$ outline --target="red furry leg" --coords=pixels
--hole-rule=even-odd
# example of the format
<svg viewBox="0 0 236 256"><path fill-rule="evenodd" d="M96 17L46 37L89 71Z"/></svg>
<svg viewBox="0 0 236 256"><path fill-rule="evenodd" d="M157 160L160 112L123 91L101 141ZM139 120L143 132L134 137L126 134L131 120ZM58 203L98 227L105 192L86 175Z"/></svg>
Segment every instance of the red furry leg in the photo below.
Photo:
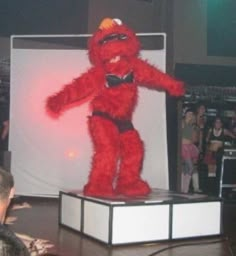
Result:
<svg viewBox="0 0 236 256"><path fill-rule="evenodd" d="M116 194L122 194L128 196L133 196L146 195L150 193L150 188L148 184L140 178L140 174L142 166L144 151L142 142L137 131L133 130L120 134L120 141L121 159L119 176L117 181Z"/></svg>
<svg viewBox="0 0 236 256"><path fill-rule="evenodd" d="M92 168L90 172L88 183L84 186L84 194L91 196L110 196L114 194L113 185L114 178L116 173L116 169L119 151L119 134L116 127L111 122L100 117L91 117L89 121L89 126L91 135L94 145L94 154L92 164Z"/></svg>

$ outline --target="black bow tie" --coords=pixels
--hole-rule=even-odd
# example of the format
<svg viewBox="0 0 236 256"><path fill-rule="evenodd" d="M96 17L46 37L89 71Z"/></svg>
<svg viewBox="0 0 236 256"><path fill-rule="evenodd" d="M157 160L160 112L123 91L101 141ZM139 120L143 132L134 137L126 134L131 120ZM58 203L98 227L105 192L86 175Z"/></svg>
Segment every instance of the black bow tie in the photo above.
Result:
<svg viewBox="0 0 236 256"><path fill-rule="evenodd" d="M114 87L119 85L123 83L133 83L133 72L132 72L128 74L123 77L119 77L115 75L111 74L106 75L106 79L108 87Z"/></svg>

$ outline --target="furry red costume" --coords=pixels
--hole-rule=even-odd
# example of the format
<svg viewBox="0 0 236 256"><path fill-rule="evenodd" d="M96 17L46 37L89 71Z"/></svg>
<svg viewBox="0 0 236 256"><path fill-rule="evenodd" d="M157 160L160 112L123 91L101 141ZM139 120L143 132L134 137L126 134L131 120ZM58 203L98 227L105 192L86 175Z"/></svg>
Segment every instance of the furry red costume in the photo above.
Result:
<svg viewBox="0 0 236 256"><path fill-rule="evenodd" d="M138 92L138 84L152 89L165 90L170 94L174 96L178 96L183 95L184 91L183 84L180 82L163 73L153 66L142 60L138 56L140 48L139 42L134 32L117 19L112 20L107 18L101 24L99 28L90 39L89 44L89 54L90 60L93 65L88 71L76 79L70 84L66 85L60 92L48 98L47 103L47 109L55 114L60 114L66 105L85 99L92 95L91 106L92 114L89 118L88 124L94 146L94 153L91 171L87 185L84 188L84 194L92 196L108 196L116 194L121 194L129 196L142 195L147 195L150 191L149 184L141 179L140 174L142 166L144 151L143 143L140 138L138 133L134 128L131 121L134 110L137 102Z"/></svg>

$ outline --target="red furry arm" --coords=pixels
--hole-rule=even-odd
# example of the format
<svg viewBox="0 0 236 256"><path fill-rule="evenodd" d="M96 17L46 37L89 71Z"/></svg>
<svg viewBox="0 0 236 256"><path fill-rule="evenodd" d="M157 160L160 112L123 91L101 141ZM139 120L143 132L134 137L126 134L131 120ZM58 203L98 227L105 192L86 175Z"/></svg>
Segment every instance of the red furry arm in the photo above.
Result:
<svg viewBox="0 0 236 256"><path fill-rule="evenodd" d="M73 80L72 83L65 85L63 89L57 93L47 98L46 107L46 108L49 112L50 113L54 114L59 115L61 111L65 106L70 104L84 99L97 92L101 85L103 85L104 81L104 74L100 70L93 68L92 67L89 71L83 74L79 77Z"/></svg>
<svg viewBox="0 0 236 256"><path fill-rule="evenodd" d="M175 79L159 70L157 68L150 64L140 59L136 59L134 62L134 73L135 79L137 82L139 84L149 88L158 89L167 91L170 95L175 96L181 96L183 95L185 91L183 82L175 80Z"/></svg>

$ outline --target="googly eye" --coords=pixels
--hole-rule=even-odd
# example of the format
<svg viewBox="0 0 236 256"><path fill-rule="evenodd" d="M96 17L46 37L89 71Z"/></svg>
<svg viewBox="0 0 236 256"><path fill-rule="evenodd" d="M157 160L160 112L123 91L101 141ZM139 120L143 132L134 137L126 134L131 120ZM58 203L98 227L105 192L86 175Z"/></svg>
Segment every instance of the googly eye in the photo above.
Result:
<svg viewBox="0 0 236 256"><path fill-rule="evenodd" d="M112 20L118 25L122 25L122 21L120 19L116 18Z"/></svg>
<svg viewBox="0 0 236 256"><path fill-rule="evenodd" d="M123 34L120 34L119 37L120 40L126 40L127 39L127 35Z"/></svg>

